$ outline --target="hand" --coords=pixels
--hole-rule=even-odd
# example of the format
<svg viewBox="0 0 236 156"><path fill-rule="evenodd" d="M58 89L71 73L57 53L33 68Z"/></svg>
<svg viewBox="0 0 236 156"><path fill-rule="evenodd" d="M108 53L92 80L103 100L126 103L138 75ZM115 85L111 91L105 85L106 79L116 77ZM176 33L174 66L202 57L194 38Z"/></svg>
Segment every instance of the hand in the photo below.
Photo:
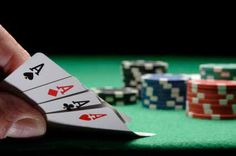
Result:
<svg viewBox="0 0 236 156"><path fill-rule="evenodd" d="M40 111L33 107L22 99L9 93L1 91L0 94L0 139L7 137L23 138L24 137L31 137L43 135L46 131L46 122L43 116ZM0 75L3 74L6 76L12 72L18 67L26 61L30 56L26 50L22 48L10 34L0 25L0 68L3 73L0 73Z"/></svg>

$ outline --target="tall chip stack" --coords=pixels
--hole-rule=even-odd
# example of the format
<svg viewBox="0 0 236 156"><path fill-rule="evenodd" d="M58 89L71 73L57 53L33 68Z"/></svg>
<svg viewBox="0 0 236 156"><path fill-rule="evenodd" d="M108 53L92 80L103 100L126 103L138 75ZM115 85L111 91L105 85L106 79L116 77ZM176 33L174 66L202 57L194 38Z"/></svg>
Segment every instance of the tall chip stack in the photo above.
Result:
<svg viewBox="0 0 236 156"><path fill-rule="evenodd" d="M201 64L199 68L201 76L201 79L207 79L224 80L236 80L236 64Z"/></svg>
<svg viewBox="0 0 236 156"><path fill-rule="evenodd" d="M189 80L187 84L187 107L186 112L188 116L193 118L210 119L220 120L221 119L236 119L236 81L222 80Z"/></svg>
<svg viewBox="0 0 236 156"><path fill-rule="evenodd" d="M182 75L164 74L146 74L142 76L141 101L144 107L151 109L163 109L180 110L185 109L186 103L186 83L188 79L188 77Z"/></svg>
<svg viewBox="0 0 236 156"><path fill-rule="evenodd" d="M129 61L125 60L127 61L122 61L122 70L123 80L125 87L132 87L136 88L140 90L141 88L141 76L145 74L152 73L157 73L159 74L166 73L168 69L168 63L161 61L149 61L139 60Z"/></svg>

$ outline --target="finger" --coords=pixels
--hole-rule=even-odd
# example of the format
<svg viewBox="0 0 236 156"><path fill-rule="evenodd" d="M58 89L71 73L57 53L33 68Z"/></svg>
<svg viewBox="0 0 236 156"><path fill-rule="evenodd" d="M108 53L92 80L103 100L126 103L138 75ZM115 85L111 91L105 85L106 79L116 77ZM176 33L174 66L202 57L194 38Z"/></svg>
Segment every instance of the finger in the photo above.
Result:
<svg viewBox="0 0 236 156"><path fill-rule="evenodd" d="M10 94L1 92L0 93L0 138L10 137L21 138L39 136L45 134L46 130L46 123L44 118L39 111L34 108L27 103L23 100Z"/></svg>
<svg viewBox="0 0 236 156"><path fill-rule="evenodd" d="M28 52L18 43L16 41L0 24L0 66L5 73L9 74L26 61L30 56Z"/></svg>

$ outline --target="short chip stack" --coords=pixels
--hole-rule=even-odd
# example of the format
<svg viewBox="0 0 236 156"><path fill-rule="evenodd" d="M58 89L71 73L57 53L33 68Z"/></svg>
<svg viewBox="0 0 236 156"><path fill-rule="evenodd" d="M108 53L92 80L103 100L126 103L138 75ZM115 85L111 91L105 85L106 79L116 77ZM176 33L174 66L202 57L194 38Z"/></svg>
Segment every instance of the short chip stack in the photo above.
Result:
<svg viewBox="0 0 236 156"><path fill-rule="evenodd" d="M138 90L133 88L128 87L120 88L109 87L105 87L103 88L94 88L90 89L93 90L96 94L107 102L113 105L121 105L136 104L138 97Z"/></svg>
<svg viewBox="0 0 236 156"><path fill-rule="evenodd" d="M187 77L182 75L162 74L146 74L142 76L141 99L143 106L147 108L154 109L170 109L179 110L185 109L186 97L186 83L188 78Z"/></svg>
<svg viewBox="0 0 236 156"><path fill-rule="evenodd" d="M187 115L194 118L211 119L236 119L236 81L220 80L189 80L187 84L187 112L186 110Z"/></svg>
<svg viewBox="0 0 236 156"><path fill-rule="evenodd" d="M138 89L142 88L141 87L141 76L145 74L152 73L166 73L168 69L168 63L161 61L148 61L140 60L136 60L134 61L122 61L122 67L123 81L125 86L128 87L134 87Z"/></svg>
<svg viewBox="0 0 236 156"><path fill-rule="evenodd" d="M236 80L236 64L201 64L199 68L201 76L201 79L208 79L225 80Z"/></svg>

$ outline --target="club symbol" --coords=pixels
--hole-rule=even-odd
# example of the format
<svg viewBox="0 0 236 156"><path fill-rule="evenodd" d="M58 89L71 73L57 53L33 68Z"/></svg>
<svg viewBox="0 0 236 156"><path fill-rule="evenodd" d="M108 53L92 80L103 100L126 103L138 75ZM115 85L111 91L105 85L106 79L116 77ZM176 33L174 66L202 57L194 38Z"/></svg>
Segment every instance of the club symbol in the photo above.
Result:
<svg viewBox="0 0 236 156"><path fill-rule="evenodd" d="M65 103L63 105L64 107L62 108L68 110L66 111L70 111L74 109L75 109L73 104L69 104Z"/></svg>

